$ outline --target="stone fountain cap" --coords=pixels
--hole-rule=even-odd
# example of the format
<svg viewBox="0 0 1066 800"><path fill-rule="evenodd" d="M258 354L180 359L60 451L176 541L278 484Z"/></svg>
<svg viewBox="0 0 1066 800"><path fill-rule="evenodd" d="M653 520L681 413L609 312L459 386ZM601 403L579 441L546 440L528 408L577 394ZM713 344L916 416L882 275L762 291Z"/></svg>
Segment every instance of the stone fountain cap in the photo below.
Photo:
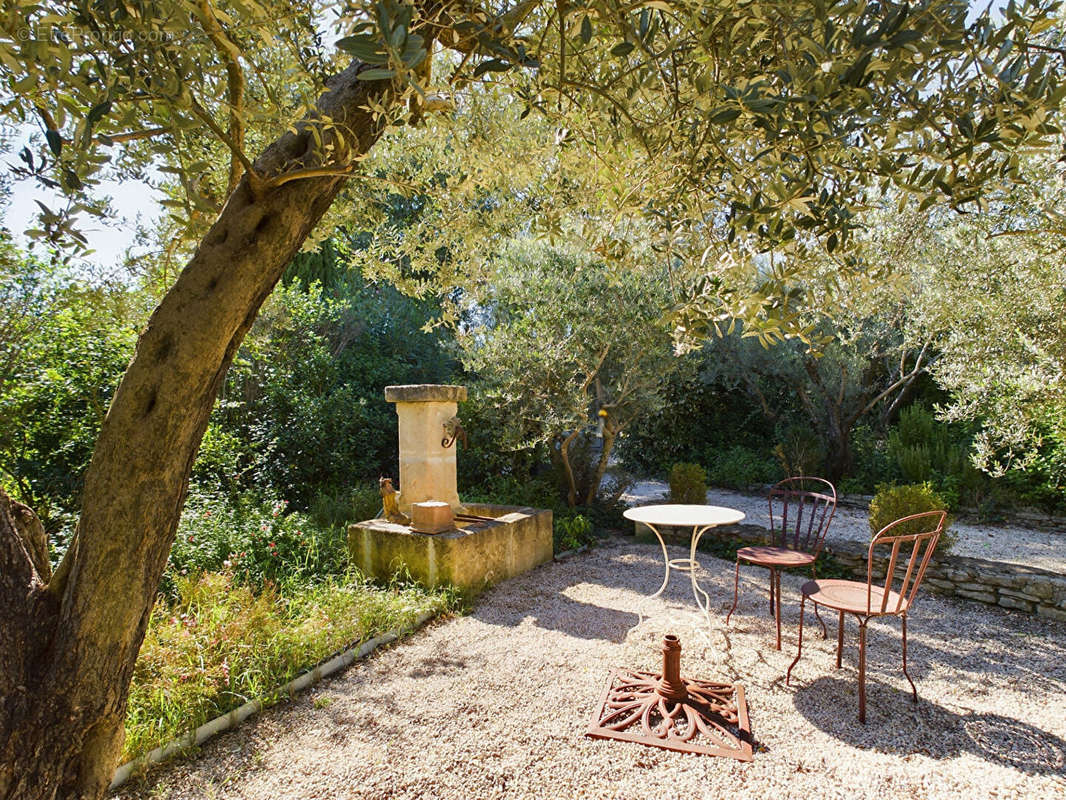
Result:
<svg viewBox="0 0 1066 800"><path fill-rule="evenodd" d="M385 400L393 403L430 402L458 402L467 400L467 390L465 386L432 384L413 384L409 385L394 385L385 387Z"/></svg>

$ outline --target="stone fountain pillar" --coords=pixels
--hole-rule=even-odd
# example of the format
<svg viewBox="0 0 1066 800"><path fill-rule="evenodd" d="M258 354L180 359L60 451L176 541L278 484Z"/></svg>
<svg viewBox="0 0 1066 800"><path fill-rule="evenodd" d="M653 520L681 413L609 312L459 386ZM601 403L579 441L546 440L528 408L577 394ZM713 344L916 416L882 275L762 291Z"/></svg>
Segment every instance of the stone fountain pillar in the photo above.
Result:
<svg viewBox="0 0 1066 800"><path fill-rule="evenodd" d="M445 424L457 414L457 403L467 399L467 389L462 386L426 384L389 386L385 388L385 399L396 405L399 427L399 509L409 515L412 503L439 501L449 504L454 512L459 512L460 504L457 492L456 443L444 448L443 444L446 439Z"/></svg>
<svg viewBox="0 0 1066 800"><path fill-rule="evenodd" d="M426 586L451 585L471 597L487 587L553 560L552 511L473 502L461 508L457 492L455 442L445 448L444 441L453 440L454 427L445 425L456 416L457 404L468 396L465 387L445 385L406 385L385 387L386 400L395 404L399 420L399 509L409 516L428 515L421 523L413 518L410 525L379 518L351 524L347 530L350 559L365 575L387 582L401 570ZM438 511L445 521L438 526L431 523ZM412 504L419 504L412 514Z"/></svg>

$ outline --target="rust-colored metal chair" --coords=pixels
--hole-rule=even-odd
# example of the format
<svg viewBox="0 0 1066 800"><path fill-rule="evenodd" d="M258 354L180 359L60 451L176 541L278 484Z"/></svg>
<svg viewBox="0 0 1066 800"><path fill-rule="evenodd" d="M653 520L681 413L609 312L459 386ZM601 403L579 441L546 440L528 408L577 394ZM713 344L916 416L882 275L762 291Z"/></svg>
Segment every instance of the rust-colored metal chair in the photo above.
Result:
<svg viewBox="0 0 1066 800"><path fill-rule="evenodd" d="M807 477L792 477L779 482L772 487L768 495L771 529L771 544L767 546L753 546L741 548L737 552L733 605L726 617L726 626L739 601L739 572L741 561L770 569L770 611L776 622L776 649L781 650L780 569L811 566L812 578L816 578L815 563L836 509L837 495L834 486L826 479ZM824 634L826 627L818 615Z"/></svg>
<svg viewBox="0 0 1066 800"><path fill-rule="evenodd" d="M853 614L859 622L859 721L865 723L865 707L866 627L870 619L883 616L897 616L901 618L903 671L911 686L914 703L918 698L916 687L907 670L907 613L913 606L917 592L944 526L947 515L945 511L931 511L908 516L891 523L874 536L869 546L866 582L834 579L809 581L802 588L798 653L785 675L788 686L792 670L802 655L804 605L808 599L813 603L837 610L839 615L836 666L841 666L845 613ZM889 550L883 574L875 564L877 551ZM874 578L884 574L884 585L875 584ZM903 548L903 557L900 561L901 545L909 545L910 554ZM898 590L893 587L899 577Z"/></svg>

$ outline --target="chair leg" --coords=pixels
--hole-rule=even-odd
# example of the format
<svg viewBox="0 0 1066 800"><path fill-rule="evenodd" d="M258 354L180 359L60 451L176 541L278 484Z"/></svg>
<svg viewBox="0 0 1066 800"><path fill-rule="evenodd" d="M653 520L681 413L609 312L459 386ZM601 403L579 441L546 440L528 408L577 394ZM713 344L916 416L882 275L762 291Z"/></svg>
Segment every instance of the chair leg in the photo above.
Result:
<svg viewBox="0 0 1066 800"><path fill-rule="evenodd" d="M736 560L735 574L734 597L734 601L732 606L727 615L726 621L726 625L728 627L732 613L736 610L738 604L739 590L739 556Z"/></svg>
<svg viewBox="0 0 1066 800"><path fill-rule="evenodd" d="M902 661L903 671L911 686L912 690L913 702L917 703L918 697L916 687L907 670L907 625L906 614L901 614L902 628Z"/></svg>
<svg viewBox="0 0 1066 800"><path fill-rule="evenodd" d="M775 570L771 566L770 571L770 586L769 601L770 615L775 616L775 583L774 578Z"/></svg>
<svg viewBox="0 0 1066 800"><path fill-rule="evenodd" d="M860 620L859 637L859 658L858 675L859 687L858 691L859 697L859 722L865 724L866 696L865 682L866 660L866 629L867 619Z"/></svg>
<svg viewBox="0 0 1066 800"><path fill-rule="evenodd" d="M843 610L839 612L836 658L836 668L840 669L842 661L842 649L844 637L844 622L845 618Z"/></svg>
<svg viewBox="0 0 1066 800"><path fill-rule="evenodd" d="M825 624L820 615L819 609L817 604L815 604L814 609L819 623L822 629L823 635L823 639L827 639L827 629ZM812 580L817 580L815 563L812 562Z"/></svg>
<svg viewBox="0 0 1066 800"><path fill-rule="evenodd" d="M781 651L781 577L779 571L773 570L771 576L775 589L776 604L775 609L776 633L776 650Z"/></svg>
<svg viewBox="0 0 1066 800"><path fill-rule="evenodd" d="M786 675L786 685L789 685L791 672L800 659L802 654L803 628L803 623L806 595L802 595L801 602L798 639L798 647L797 654L795 658L788 668Z"/></svg>

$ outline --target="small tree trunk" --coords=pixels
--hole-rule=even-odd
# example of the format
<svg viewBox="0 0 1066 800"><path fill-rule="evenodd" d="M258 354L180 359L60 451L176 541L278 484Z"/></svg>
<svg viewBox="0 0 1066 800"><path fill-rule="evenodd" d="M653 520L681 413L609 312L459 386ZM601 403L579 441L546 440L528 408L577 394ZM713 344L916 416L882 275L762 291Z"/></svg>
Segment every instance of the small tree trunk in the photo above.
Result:
<svg viewBox="0 0 1066 800"><path fill-rule="evenodd" d="M605 426L602 450L593 479L588 488L588 492L586 498L586 505L590 506L594 504L598 495L599 489L609 464L609 460L617 434L609 428Z"/></svg>
<svg viewBox="0 0 1066 800"><path fill-rule="evenodd" d="M578 491L574 474L569 456L569 450L571 445L580 433L580 429L575 429L563 439L560 448L560 456L564 469L568 484L568 505L572 508L576 506Z"/></svg>
<svg viewBox="0 0 1066 800"><path fill-rule="evenodd" d="M828 450L826 460L826 467L829 480L836 483L851 473L854 467L854 460L850 445L850 429L844 429L838 426L830 426L828 441Z"/></svg>

